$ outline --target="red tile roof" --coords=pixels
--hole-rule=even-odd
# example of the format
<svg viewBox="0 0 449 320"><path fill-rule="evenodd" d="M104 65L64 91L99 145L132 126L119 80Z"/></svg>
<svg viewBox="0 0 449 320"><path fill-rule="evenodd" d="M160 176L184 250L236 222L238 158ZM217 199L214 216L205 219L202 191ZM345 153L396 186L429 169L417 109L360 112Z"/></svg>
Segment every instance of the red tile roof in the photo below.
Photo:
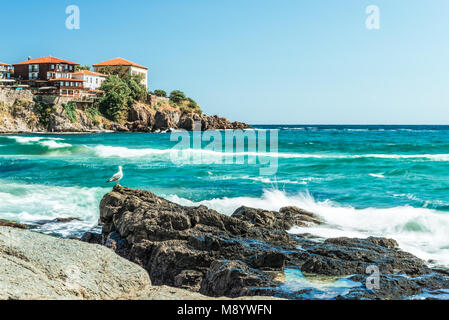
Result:
<svg viewBox="0 0 449 320"><path fill-rule="evenodd" d="M66 81L79 82L83 82L83 80L76 79L66 78L57 78L55 79L51 79L48 81Z"/></svg>
<svg viewBox="0 0 449 320"><path fill-rule="evenodd" d="M117 58L110 60L106 61L93 65L94 67L109 66L132 66L140 68L145 69L147 70L148 68L137 64L125 59L121 58Z"/></svg>
<svg viewBox="0 0 449 320"><path fill-rule="evenodd" d="M11 65L3 63L0 62L0 66L11 66Z"/></svg>
<svg viewBox="0 0 449 320"><path fill-rule="evenodd" d="M85 75L89 75L100 76L107 77L107 75L101 73L89 71L90 70L80 70L78 71L73 73L73 75L81 75L81 74Z"/></svg>
<svg viewBox="0 0 449 320"><path fill-rule="evenodd" d="M31 59L29 60L14 64L12 65L20 65L37 64L41 64L52 63L56 64L61 63L72 65L78 65L80 64L76 63L61 59L53 57L41 57L39 58Z"/></svg>

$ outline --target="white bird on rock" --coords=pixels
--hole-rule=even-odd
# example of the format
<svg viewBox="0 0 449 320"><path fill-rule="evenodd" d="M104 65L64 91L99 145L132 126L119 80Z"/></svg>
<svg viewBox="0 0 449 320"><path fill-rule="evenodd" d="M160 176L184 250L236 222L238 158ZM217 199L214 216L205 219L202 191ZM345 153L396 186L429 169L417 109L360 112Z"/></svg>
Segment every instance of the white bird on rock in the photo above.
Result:
<svg viewBox="0 0 449 320"><path fill-rule="evenodd" d="M124 177L123 176L122 166L119 166L119 171L115 174L107 181L108 183L111 182L116 182L116 185L119 184L120 180Z"/></svg>

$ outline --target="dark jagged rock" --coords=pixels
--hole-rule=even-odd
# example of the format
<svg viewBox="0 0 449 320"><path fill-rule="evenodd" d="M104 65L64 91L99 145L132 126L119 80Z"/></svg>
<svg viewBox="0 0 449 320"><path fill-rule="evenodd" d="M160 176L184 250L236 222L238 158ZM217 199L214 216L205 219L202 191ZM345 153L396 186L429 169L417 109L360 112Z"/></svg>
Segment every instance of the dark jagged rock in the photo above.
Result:
<svg viewBox="0 0 449 320"><path fill-rule="evenodd" d="M85 232L80 239L80 241L81 241L93 244L102 244L102 235L100 234L95 233L91 232Z"/></svg>
<svg viewBox="0 0 449 320"><path fill-rule="evenodd" d="M112 123L114 124L111 124L109 129L113 131L120 132L129 132L129 129L125 126L121 125L117 123Z"/></svg>
<svg viewBox="0 0 449 320"><path fill-rule="evenodd" d="M140 265L147 270L153 283L157 285L168 285L200 292L209 296L274 295L297 299L311 294L313 287L290 292L281 288L279 275L283 273L285 267L299 269L305 274L339 278L344 276L360 285L349 289L337 299L375 299L406 298L430 291L434 292L449 287L449 271L442 269L431 269L420 259L399 249L395 240L371 237L366 239L334 238L325 240L308 235L290 235L286 232L293 226L305 226L322 223L315 214L295 207L285 207L276 212L245 207L238 208L232 216L226 216L204 206L192 207L182 206L163 199L148 191L134 190L116 185L112 192L105 195L100 204L100 223L103 227L101 243L122 256ZM379 290L372 291L365 287L370 265L379 268L381 285ZM101 237L87 233L82 240L97 244Z"/></svg>
<svg viewBox="0 0 449 320"><path fill-rule="evenodd" d="M201 284L200 293L205 295L218 297L221 296L236 297L243 296L254 295L256 291L250 289L255 288L268 286L272 286L273 284L271 277L247 266L244 262L238 261L220 260L212 263L208 272Z"/></svg>
<svg viewBox="0 0 449 320"><path fill-rule="evenodd" d="M273 229L288 230L295 226L306 226L311 223L317 224L321 224L321 222L317 216L310 212L294 207L285 207L280 209L279 212L251 208L243 206L235 211L232 216L251 223L259 227L263 227Z"/></svg>
<svg viewBox="0 0 449 320"><path fill-rule="evenodd" d="M163 111L157 111L155 115L154 125L153 126L153 130L166 130L172 128L178 128L178 125L180 117L179 113L173 111L165 110Z"/></svg>
<svg viewBox="0 0 449 320"><path fill-rule="evenodd" d="M413 276L429 273L431 270L425 264L425 262L411 254L400 250L396 242L391 239L377 238L372 237L365 239L338 238L328 239L323 243L306 249L311 258L306 260L301 269L305 272L327 275L336 275L341 276L355 274L362 274L366 272L366 268L370 265L375 265L379 268L381 273L390 274L394 274L400 272Z"/></svg>

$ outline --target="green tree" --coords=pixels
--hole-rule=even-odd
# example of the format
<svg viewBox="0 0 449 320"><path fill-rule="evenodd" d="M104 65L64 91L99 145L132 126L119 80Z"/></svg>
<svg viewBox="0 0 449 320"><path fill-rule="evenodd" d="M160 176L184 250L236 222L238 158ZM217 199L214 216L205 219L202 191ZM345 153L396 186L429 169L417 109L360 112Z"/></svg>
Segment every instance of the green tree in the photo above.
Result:
<svg viewBox="0 0 449 320"><path fill-rule="evenodd" d="M101 88L105 93L103 97L99 100L99 108L101 113L111 120L123 124L127 120L129 108L133 101L132 92L127 83L122 79L115 75L112 75L105 80L102 85Z"/></svg>
<svg viewBox="0 0 449 320"><path fill-rule="evenodd" d="M167 95L166 91L158 89L159 90L155 90L154 92L154 96L155 95L159 97L167 97Z"/></svg>
<svg viewBox="0 0 449 320"><path fill-rule="evenodd" d="M179 90L175 90L170 93L170 101L171 101L176 104L177 104L187 99L184 93L185 92L183 92Z"/></svg>
<svg viewBox="0 0 449 320"><path fill-rule="evenodd" d="M104 74L110 75L114 75L120 77L118 78L124 79L130 76L129 73L129 67L125 66L106 66L98 68L98 71Z"/></svg>
<svg viewBox="0 0 449 320"><path fill-rule="evenodd" d="M133 101L140 101L144 102L146 100L147 96L147 91L144 85L141 84L143 78L141 76L137 75L132 75L134 76L128 76L124 78L124 80L128 86L131 91L131 97Z"/></svg>

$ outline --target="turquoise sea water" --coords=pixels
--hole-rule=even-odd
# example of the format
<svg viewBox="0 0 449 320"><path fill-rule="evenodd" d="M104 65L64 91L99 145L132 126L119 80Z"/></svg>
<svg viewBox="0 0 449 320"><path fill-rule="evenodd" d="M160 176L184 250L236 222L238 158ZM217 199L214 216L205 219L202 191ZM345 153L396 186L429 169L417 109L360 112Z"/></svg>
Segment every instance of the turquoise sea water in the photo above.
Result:
<svg viewBox="0 0 449 320"><path fill-rule="evenodd" d="M113 187L105 182L122 164L125 176L121 185L150 190L175 202L186 205L203 204L225 214L230 214L241 205L276 210L285 205L295 205L314 212L327 222L323 226L307 228L293 228L291 232L306 232L324 237L347 236L384 236L396 239L402 248L436 264L449 266L449 126L296 126L255 126L257 134L266 129L278 129L278 154L266 154L256 160L276 160L277 170L274 175L261 175L261 163L248 163L248 157L258 155L250 150L238 153L246 158L244 163L224 163L234 157L224 151L208 151L205 142L201 151L192 146L187 156L201 156L203 161L173 160L173 147L179 142L170 140L170 133L142 134L138 133L77 135L0 135L0 218L29 223L59 217L77 217L83 220L65 224L46 224L41 231L62 236L77 236L97 224L99 200Z"/></svg>

